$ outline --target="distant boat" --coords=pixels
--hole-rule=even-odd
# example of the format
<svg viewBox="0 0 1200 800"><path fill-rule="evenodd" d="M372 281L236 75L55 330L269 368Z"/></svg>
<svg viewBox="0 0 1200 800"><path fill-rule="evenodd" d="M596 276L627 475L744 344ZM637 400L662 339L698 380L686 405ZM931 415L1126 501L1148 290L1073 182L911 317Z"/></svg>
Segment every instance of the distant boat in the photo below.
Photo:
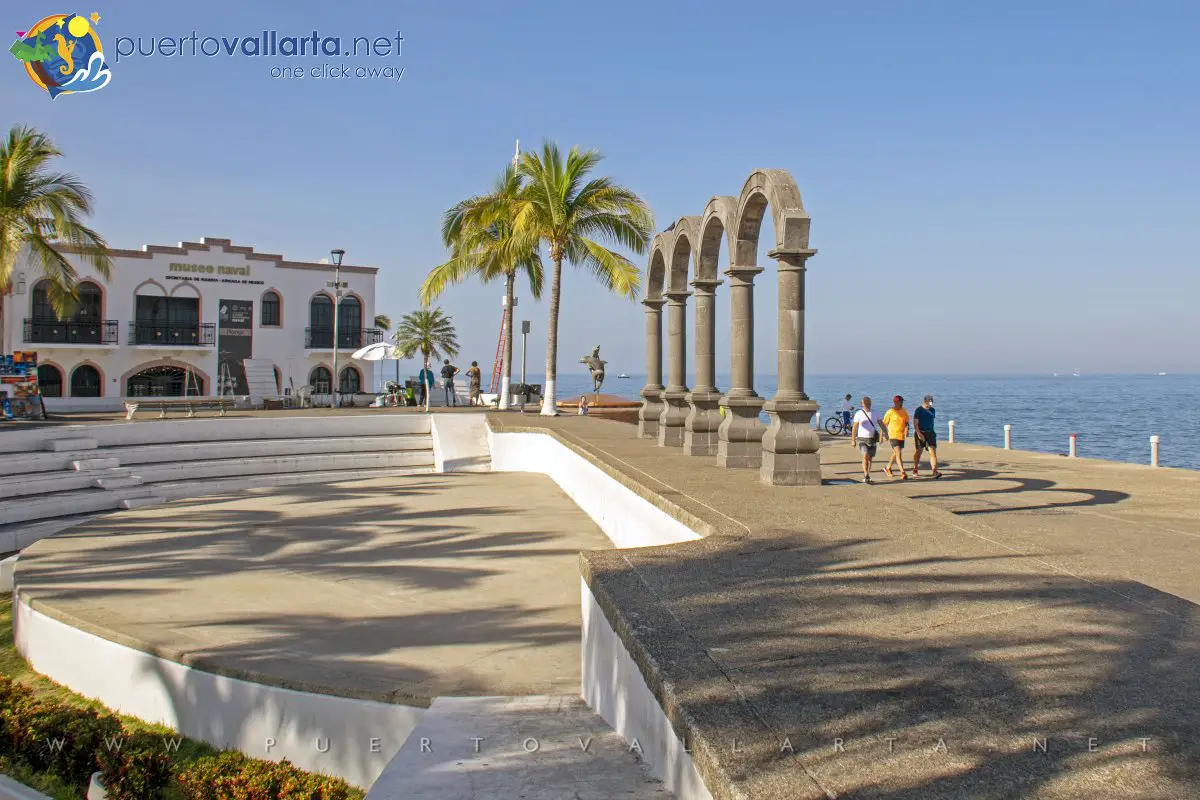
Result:
<svg viewBox="0 0 1200 800"><path fill-rule="evenodd" d="M630 376L628 374L622 373L618 375L619 380L620 379L628 379Z"/></svg>
<svg viewBox="0 0 1200 800"><path fill-rule="evenodd" d="M1073 373L1073 377L1080 377L1081 374L1077 367Z"/></svg>
<svg viewBox="0 0 1200 800"><path fill-rule="evenodd" d="M1165 376L1169 373L1163 372L1159 372L1158 375L1161 376Z"/></svg>

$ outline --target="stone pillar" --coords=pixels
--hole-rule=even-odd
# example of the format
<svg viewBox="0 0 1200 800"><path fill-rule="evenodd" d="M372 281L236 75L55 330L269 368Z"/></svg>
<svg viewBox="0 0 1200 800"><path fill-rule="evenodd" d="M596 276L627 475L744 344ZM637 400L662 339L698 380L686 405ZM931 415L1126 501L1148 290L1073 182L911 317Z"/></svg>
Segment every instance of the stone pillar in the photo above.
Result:
<svg viewBox="0 0 1200 800"><path fill-rule="evenodd" d="M731 346L731 387L718 403L725 413L719 428L717 457L719 466L730 468L759 468L761 464L761 444L764 428L758 417L764 400L755 393L753 386L754 318L753 303L753 280L763 269L757 266L737 266L731 265L725 273L730 279L732 341Z"/></svg>
<svg viewBox="0 0 1200 800"><path fill-rule="evenodd" d="M658 433L659 418L663 409L662 394L664 387L662 383L662 308L665 303L664 299L649 299L642 302L646 309L646 362L647 382L641 393L643 401L639 414L638 432L641 438L657 439Z"/></svg>
<svg viewBox="0 0 1200 800"><path fill-rule="evenodd" d="M684 291L669 291L663 293L667 297L668 315L668 384L662 395L664 406L660 416L658 430L658 444L665 447L682 447L684 439L684 428L688 411L686 377L686 302L691 293Z"/></svg>
<svg viewBox="0 0 1200 800"><path fill-rule="evenodd" d="M715 385L715 332L716 314L715 304L716 288L722 282L715 279L697 279L690 284L695 288L696 302L695 320L696 338L696 384L687 396L689 411L685 420L684 453L695 456L712 456L717 454L718 444L718 430L722 421L718 408L721 396Z"/></svg>
<svg viewBox="0 0 1200 800"><path fill-rule="evenodd" d="M762 439L762 460L760 474L762 482L774 485L820 485L821 479L818 436L811 426L811 419L820 406L808 398L803 389L804 358L805 262L816 250L772 250L768 256L778 260L779 278L778 339L778 388L776 394L764 407L769 416L768 427Z"/></svg>

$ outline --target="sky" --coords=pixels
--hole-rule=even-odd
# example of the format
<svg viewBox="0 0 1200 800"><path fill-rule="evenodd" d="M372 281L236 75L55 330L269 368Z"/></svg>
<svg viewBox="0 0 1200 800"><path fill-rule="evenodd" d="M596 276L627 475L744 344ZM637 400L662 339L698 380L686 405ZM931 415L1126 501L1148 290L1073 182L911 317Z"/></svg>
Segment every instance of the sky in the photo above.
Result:
<svg viewBox="0 0 1200 800"><path fill-rule="evenodd" d="M712 195L737 195L752 169L789 169L812 218L806 325L807 370L816 373L1200 372L1199 256L1200 4L1182 2L836 3L780 2L488 0L410 2L213 0L185 4L124 0L85 7L9 0L3 13L11 34L52 12L100 13L97 32L110 56L119 37L296 35L403 37L400 55L348 58L126 56L111 64L112 82L99 92L48 99L6 53L0 76L0 124L28 123L49 132L66 154L63 167L79 175L97 195L94 224L117 248L219 237L298 260L316 260L341 246L349 263L378 266L377 307L394 319L415 308L420 279L446 256L439 235L441 213L460 199L486 190L511 158L516 138L529 150L545 139L602 151L600 171L645 197L661 231L681 216L699 214ZM558 363L567 372L598 343L613 372L644 373L644 310L637 302L607 295L588 274L565 267ZM502 286L465 285L448 290L439 303L458 325L464 360L491 364L500 324ZM756 297L756 372L775 373L776 278L766 257L772 235L764 223ZM272 67L299 65L403 66L403 78L275 79ZM530 319L529 371L544 362L547 308L519 288L518 319ZM717 373L729 373L728 292L718 289Z"/></svg>

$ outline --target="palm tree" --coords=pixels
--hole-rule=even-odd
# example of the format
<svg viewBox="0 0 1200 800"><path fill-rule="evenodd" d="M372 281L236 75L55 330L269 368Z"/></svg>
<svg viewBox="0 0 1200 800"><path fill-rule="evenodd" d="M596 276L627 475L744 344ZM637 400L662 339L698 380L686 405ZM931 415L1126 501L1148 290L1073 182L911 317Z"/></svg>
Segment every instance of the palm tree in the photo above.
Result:
<svg viewBox="0 0 1200 800"><path fill-rule="evenodd" d="M541 414L550 416L557 415L556 382L558 325L561 288L561 269L564 259L593 273L603 287L631 299L635 299L641 285L641 271L628 258L603 246L594 237L611 240L639 254L648 248L654 226L652 213L645 202L633 192L605 177L586 178L603 156L594 150L584 152L574 146L564 158L556 144L545 142L540 153L526 153L519 163L518 172L525 180L514 222L514 238L519 241L531 238L546 246L553 265L550 294L545 390Z"/></svg>
<svg viewBox="0 0 1200 800"><path fill-rule="evenodd" d="M48 300L60 320L72 313L76 305L77 271L62 251L77 253L103 278L108 279L112 267L108 247L102 237L83 223L83 218L92 213L92 195L79 178L73 174L51 171L52 160L63 155L47 136L29 127L14 125L0 147L0 298L11 292L11 280L19 255L27 249L31 261L49 282ZM2 313L0 308L0 352L7 352Z"/></svg>
<svg viewBox="0 0 1200 800"><path fill-rule="evenodd" d="M420 310L404 315L397 327L395 339L396 347L394 353L398 358L409 359L420 353L423 358L424 369L429 369L431 359L441 358L443 354L449 357L457 356L459 349L456 332L451 319L443 314L439 307L432 310ZM431 392L426 390L425 411L429 410Z"/></svg>
<svg viewBox="0 0 1200 800"><path fill-rule="evenodd" d="M384 331L390 330L392 324L390 316L386 314L377 314L374 319L374 325L375 327Z"/></svg>
<svg viewBox="0 0 1200 800"><path fill-rule="evenodd" d="M538 241L527 238L523 243L513 238L513 219L522 190L522 181L514 166L506 169L497 179L491 194L467 198L444 213L442 233L443 242L451 251L450 259L431 270L420 288L420 302L427 307L451 285L475 276L486 284L503 276L505 283L501 389L498 406L502 410L509 409L512 362L514 286L519 273L524 273L528 279L532 297L540 300L544 274Z"/></svg>

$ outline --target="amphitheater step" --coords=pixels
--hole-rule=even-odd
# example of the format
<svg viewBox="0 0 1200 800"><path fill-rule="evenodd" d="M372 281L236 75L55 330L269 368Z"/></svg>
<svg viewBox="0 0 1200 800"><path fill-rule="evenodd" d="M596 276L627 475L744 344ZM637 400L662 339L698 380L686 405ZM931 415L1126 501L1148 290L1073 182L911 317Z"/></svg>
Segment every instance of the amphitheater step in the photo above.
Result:
<svg viewBox="0 0 1200 800"><path fill-rule="evenodd" d="M57 492L29 497L21 497L11 500L0 501L0 525L47 519L63 515L64 509L73 514L82 514L116 509L124 499L149 496L153 493L148 487L140 486L109 491L100 490L94 487L82 490Z"/></svg>
<svg viewBox="0 0 1200 800"><path fill-rule="evenodd" d="M368 452L433 450L432 437L428 434L402 434L396 435L248 440L238 440L188 443L185 447L178 444L159 444L103 448L104 453L120 459L122 464L128 465L238 458Z"/></svg>
<svg viewBox="0 0 1200 800"><path fill-rule="evenodd" d="M161 481L188 480L317 471L334 472L341 470L376 470L379 476L394 468L433 466L433 451L417 450L412 451L363 452L235 458L207 461L203 460L156 464L152 469L137 470L145 482L156 483Z"/></svg>
<svg viewBox="0 0 1200 800"><path fill-rule="evenodd" d="M11 552L20 551L39 540L55 534L69 527L83 523L97 517L97 513L80 514L69 513L64 515L39 520L0 525L0 552Z"/></svg>
<svg viewBox="0 0 1200 800"><path fill-rule="evenodd" d="M136 498L129 498L121 501L120 508L128 510L161 504L167 500L164 497L151 495L151 496Z"/></svg>
<svg viewBox="0 0 1200 800"><path fill-rule="evenodd" d="M107 470L91 471L68 471L62 470L54 472L33 473L12 476L4 483L6 491L14 497L26 497L44 495L59 492L75 491L95 487L97 478L113 479L130 477L130 469L116 468Z"/></svg>
<svg viewBox="0 0 1200 800"><path fill-rule="evenodd" d="M123 477L105 477L93 479L96 487L107 490L122 489L143 485L143 479L139 476L131 475Z"/></svg>
<svg viewBox="0 0 1200 800"><path fill-rule="evenodd" d="M592 800L668 798L673 796L649 771L618 735L578 697L533 696L514 697L437 698L367 794L367 800L450 800L454 798L524 798L528 800Z"/></svg>
<svg viewBox="0 0 1200 800"><path fill-rule="evenodd" d="M98 445L97 440L90 438L65 439L52 439L45 442L44 449L51 452L95 450Z"/></svg>
<svg viewBox="0 0 1200 800"><path fill-rule="evenodd" d="M70 462L71 469L79 471L110 469L120 467L121 462L118 458L108 457L102 458L94 458L75 460Z"/></svg>

